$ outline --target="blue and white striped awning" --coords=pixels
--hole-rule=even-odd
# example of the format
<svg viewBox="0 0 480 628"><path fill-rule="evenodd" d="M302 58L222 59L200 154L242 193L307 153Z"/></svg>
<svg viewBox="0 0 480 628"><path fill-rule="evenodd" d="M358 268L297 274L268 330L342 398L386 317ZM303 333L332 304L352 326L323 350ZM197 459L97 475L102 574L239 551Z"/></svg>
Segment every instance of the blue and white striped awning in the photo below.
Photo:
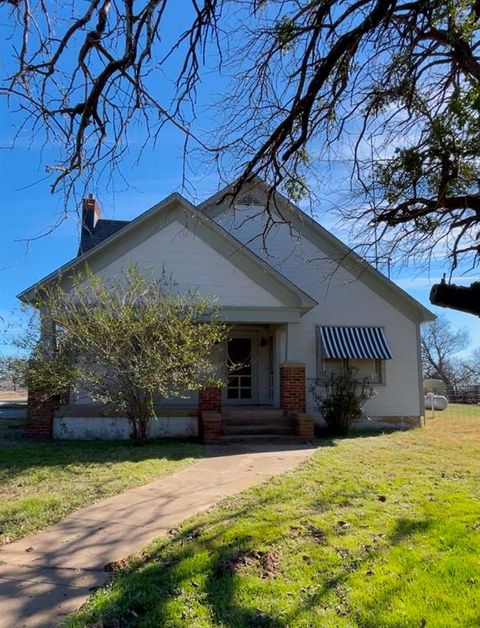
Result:
<svg viewBox="0 0 480 628"><path fill-rule="evenodd" d="M392 355L385 338L383 329L379 327L341 327L333 326L331 327L320 327L321 337L324 358L338 359L347 358L358 359L392 359Z"/></svg>

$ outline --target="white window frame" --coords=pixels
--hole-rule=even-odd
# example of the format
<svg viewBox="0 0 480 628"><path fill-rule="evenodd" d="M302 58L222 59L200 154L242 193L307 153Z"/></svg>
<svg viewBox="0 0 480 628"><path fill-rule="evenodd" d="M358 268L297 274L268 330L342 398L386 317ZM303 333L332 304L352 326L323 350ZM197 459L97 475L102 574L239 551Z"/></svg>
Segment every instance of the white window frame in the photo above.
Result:
<svg viewBox="0 0 480 628"><path fill-rule="evenodd" d="M327 368L329 362L342 362L342 367L344 371L350 368L356 369L356 367L350 365L350 360L354 360L357 362L372 362L376 365L375 371L378 375L378 378L372 379L371 377L367 377L368 382L373 385L381 385L385 383L384 366L385 361L378 358L369 358L364 360L357 358L339 358L335 359L323 358L321 372L322 370L322 378L325 378L331 371ZM363 377L359 377L359 381L363 380Z"/></svg>
<svg viewBox="0 0 480 628"><path fill-rule="evenodd" d="M321 335L320 326L316 326L317 342L317 382L321 383L325 378L329 372L326 368L329 360L336 361L341 360L343 369L349 368L349 358L326 358L323 353L323 349L321 339ZM377 363L378 366L377 371L379 375L379 381L372 381L369 377L368 380L371 385L379 385L381 386L386 384L385 364L385 360L378 358L369 358L365 360L371 360ZM358 358L350 358L355 360L362 360Z"/></svg>

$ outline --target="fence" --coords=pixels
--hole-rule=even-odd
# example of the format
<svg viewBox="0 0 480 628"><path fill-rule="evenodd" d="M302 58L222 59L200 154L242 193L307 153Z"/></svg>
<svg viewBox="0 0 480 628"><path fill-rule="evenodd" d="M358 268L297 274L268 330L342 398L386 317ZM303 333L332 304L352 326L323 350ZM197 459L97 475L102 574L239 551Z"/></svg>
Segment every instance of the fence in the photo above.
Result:
<svg viewBox="0 0 480 628"><path fill-rule="evenodd" d="M435 422L453 426L468 426L480 428L480 386L476 385L450 390L446 395L439 395L447 399L447 405L445 409L439 409L442 404L438 395L433 395L427 394L425 398L425 417L427 424Z"/></svg>

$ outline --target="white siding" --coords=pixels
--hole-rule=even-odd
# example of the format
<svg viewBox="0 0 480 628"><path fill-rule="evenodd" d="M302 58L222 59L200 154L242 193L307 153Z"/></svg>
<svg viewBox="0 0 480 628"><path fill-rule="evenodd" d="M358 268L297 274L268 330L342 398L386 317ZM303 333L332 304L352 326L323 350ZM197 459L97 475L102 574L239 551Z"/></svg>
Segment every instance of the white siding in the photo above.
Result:
<svg viewBox="0 0 480 628"><path fill-rule="evenodd" d="M221 255L195 233L187 228L178 221L174 221L161 230L157 232L104 268L100 273L105 279L121 275L123 270L133 262L148 271L152 270L159 278L163 273L171 279L177 291L198 290L206 297L215 297L221 306L256 306L261 307L282 306L281 302L237 268L235 264Z"/></svg>
<svg viewBox="0 0 480 628"><path fill-rule="evenodd" d="M386 337L394 358L385 362L385 384L375 386L378 395L368 403L367 412L373 416L394 416L411 415L418 416L421 412L419 391L417 341L417 324L386 301L335 261L331 260L307 238L294 231L288 225L276 225L268 234L265 251L260 235L263 230L263 217L258 207L249 208L241 207L234 213L230 211L218 216L217 221L271 265L318 301L319 305L305 315L300 323L288 325L285 351L287 360L306 362L307 368L307 377L311 385L317 377L316 348L316 325L359 325L384 327ZM256 217L245 220L248 214ZM310 398L310 412L314 408Z"/></svg>

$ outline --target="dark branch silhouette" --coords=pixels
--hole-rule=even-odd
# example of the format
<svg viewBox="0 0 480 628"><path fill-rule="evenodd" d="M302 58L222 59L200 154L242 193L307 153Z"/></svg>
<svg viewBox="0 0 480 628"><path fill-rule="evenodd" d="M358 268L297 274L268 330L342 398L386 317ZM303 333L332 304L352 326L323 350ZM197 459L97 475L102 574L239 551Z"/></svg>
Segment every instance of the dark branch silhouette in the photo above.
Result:
<svg viewBox="0 0 480 628"><path fill-rule="evenodd" d="M4 46L16 65L0 90L19 111L22 131L43 132L47 145L61 145L59 160L46 166L53 175L52 190L63 186L67 196L79 181L117 170L127 152L131 129L142 129L143 147L157 143L166 124L173 124L185 137L185 159L194 145L200 152L202 163L210 163L223 179L237 178L227 197L234 204L243 186L259 175L271 184L266 210L271 220L275 190L281 190L295 202L319 185L314 177L319 160L351 160L355 207L340 207L341 217L353 221L353 232L360 244L381 246L380 254L405 259L446 255L451 272L466 262L475 267L479 256L480 183L480 65L479 46L480 6L476 0L454 3L441 0L286 0L274 3L267 0L190 0L177 16L178 6L171 0L92 0L84 5L73 1L69 9L47 0L0 0L0 8L9 13L13 32ZM217 128L212 133L196 129L198 87L204 74L213 70L220 77L219 101L211 106ZM366 153L373 146L374 167Z"/></svg>

